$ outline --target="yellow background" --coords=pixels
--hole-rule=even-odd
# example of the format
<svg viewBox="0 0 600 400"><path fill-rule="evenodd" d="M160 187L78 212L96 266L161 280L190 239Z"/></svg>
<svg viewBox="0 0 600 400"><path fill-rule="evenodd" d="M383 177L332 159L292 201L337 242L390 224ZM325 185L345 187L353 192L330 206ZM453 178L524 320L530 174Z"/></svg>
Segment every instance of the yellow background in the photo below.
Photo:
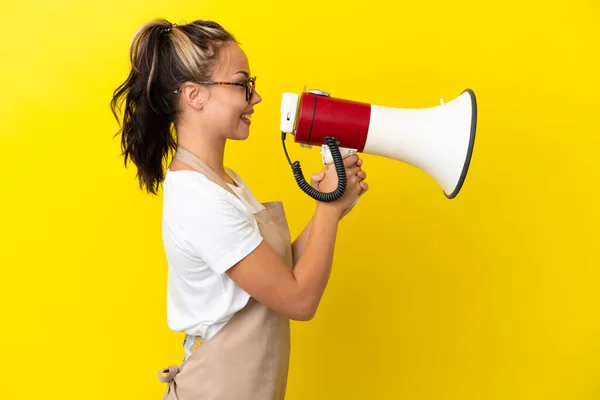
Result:
<svg viewBox="0 0 600 400"><path fill-rule="evenodd" d="M280 92L323 89L338 97L399 107L427 107L451 100L467 87L474 89L480 105L477 138L471 169L463 190L455 200L447 200L435 182L419 170L395 161L364 155L371 190L341 225L332 279L314 321L293 323L293 349L288 399L478 399L600 399L600 325L599 184L600 8L597 1L467 1L394 2L390 0L273 2L224 1L42 1L4 2L0 27L1 200L0 265L2 399L160 399L165 387L155 378L159 368L180 362L182 335L168 330L165 314L166 267L160 234L161 198L141 193L132 170L123 167L115 123L108 106L113 89L127 76L129 41L140 24L159 16L181 23L198 18L216 19L237 36L248 55L264 102L257 108L249 140L229 146L227 164L241 173L261 200L283 199L294 236L311 217L314 203L297 188L282 150L278 128ZM293 160L300 159L306 176L320 169L319 149L295 146L289 138L288 147Z"/></svg>

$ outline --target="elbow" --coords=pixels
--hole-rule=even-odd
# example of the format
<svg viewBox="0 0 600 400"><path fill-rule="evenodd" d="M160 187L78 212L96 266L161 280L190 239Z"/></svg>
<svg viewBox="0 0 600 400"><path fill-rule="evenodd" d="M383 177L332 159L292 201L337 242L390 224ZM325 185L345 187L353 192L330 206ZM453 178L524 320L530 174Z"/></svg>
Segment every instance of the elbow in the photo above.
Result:
<svg viewBox="0 0 600 400"><path fill-rule="evenodd" d="M314 318L315 314L315 312L307 311L303 312L296 313L292 319L296 321L310 321Z"/></svg>
<svg viewBox="0 0 600 400"><path fill-rule="evenodd" d="M298 284L291 288L289 288L280 294L280 301L274 309L289 319L297 321L310 321L315 317L321 297L319 293L313 289L309 288L305 288Z"/></svg>
<svg viewBox="0 0 600 400"><path fill-rule="evenodd" d="M310 321L314 318L315 314L315 312L310 310L305 310L307 311L301 310L299 310L288 317L293 320L298 321Z"/></svg>
<svg viewBox="0 0 600 400"><path fill-rule="evenodd" d="M292 315L290 315L290 319L298 321L309 321L313 319L316 314L318 306L318 301L307 301L305 297L299 301L295 302L296 306L293 311Z"/></svg>

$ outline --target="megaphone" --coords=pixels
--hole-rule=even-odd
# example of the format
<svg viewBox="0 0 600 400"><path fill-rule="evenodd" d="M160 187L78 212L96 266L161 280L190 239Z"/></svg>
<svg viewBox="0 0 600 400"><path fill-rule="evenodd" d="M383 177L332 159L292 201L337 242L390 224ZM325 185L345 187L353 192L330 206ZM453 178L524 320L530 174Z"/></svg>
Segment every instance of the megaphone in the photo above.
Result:
<svg viewBox="0 0 600 400"><path fill-rule="evenodd" d="M332 97L330 93L319 90L311 90L307 92L306 87L301 95L290 92L283 92L280 110L280 127L284 151L298 185L305 193L316 200L324 202L334 201L343 195L347 180L343 163L343 157L356 152L385 157L406 163L422 170L436 181L448 199L454 199L463 187L469 168L474 146L477 121L477 103L475 95L471 89L467 89L450 102L426 108L397 108ZM293 134L295 142L305 146L321 145L324 163L334 162L338 177L338 188L329 193L319 192L305 181L299 161L291 162L285 144L286 134Z"/></svg>

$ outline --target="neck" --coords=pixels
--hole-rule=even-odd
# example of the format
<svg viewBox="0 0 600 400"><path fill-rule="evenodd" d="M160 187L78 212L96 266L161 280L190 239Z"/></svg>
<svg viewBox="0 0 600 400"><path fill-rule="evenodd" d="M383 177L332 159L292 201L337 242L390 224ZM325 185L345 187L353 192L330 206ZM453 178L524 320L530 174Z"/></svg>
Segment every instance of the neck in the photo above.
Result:
<svg viewBox="0 0 600 400"><path fill-rule="evenodd" d="M227 182L231 182L230 177L226 174L224 165L225 139L219 138L215 136L199 134L199 132L189 130L184 127L178 127L178 145L191 152L203 161L206 165Z"/></svg>

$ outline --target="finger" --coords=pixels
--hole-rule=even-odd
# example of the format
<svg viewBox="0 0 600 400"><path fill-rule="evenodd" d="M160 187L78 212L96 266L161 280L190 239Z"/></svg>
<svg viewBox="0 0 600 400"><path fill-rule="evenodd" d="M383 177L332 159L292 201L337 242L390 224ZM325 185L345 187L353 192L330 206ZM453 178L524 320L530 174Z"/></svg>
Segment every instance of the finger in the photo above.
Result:
<svg viewBox="0 0 600 400"><path fill-rule="evenodd" d="M359 159L356 164L357 166L361 166L363 162L363 160L361 159Z"/></svg>
<svg viewBox="0 0 600 400"><path fill-rule="evenodd" d="M360 167L353 166L355 167L347 168L346 169L346 173L347 177L351 177L356 176L359 171L360 171Z"/></svg>
<svg viewBox="0 0 600 400"><path fill-rule="evenodd" d="M361 185L359 185L363 182L356 176L352 176L349 181L351 187L352 186L356 192L357 193L359 193L362 189Z"/></svg>
<svg viewBox="0 0 600 400"><path fill-rule="evenodd" d="M362 180L365 180L367 175L365 171L361 170L357 172L357 176Z"/></svg>
<svg viewBox="0 0 600 400"><path fill-rule="evenodd" d="M354 154L343 159L343 163L346 168L351 167L356 164L359 159L358 155Z"/></svg>
<svg viewBox="0 0 600 400"><path fill-rule="evenodd" d="M363 181L364 182L360 182L361 192L360 190L359 196L362 195L368 191L369 187L368 183Z"/></svg>
<svg viewBox="0 0 600 400"><path fill-rule="evenodd" d="M325 175L325 171L321 171L321 172L314 174L313 175L313 179L318 182L319 182L324 179Z"/></svg>
<svg viewBox="0 0 600 400"><path fill-rule="evenodd" d="M324 178L325 174L322 170L322 172L315 174L314 173L311 177L311 186L317 188L319 182L321 182Z"/></svg>

